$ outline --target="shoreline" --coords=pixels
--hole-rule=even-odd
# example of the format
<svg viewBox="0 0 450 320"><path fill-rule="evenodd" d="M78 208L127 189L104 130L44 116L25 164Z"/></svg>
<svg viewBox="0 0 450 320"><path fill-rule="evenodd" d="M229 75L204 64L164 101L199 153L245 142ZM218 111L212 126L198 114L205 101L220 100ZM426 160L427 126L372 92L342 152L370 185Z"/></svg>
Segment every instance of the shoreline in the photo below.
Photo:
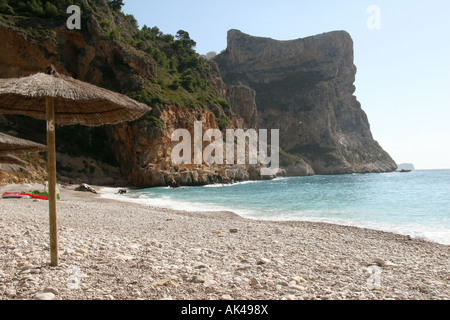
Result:
<svg viewBox="0 0 450 320"><path fill-rule="evenodd" d="M144 299L148 300L169 299L181 300L230 299L242 300L365 299L450 299L450 246L383 231L317 222L252 220L244 218L232 212L193 212L168 209L104 198L99 195L73 191L69 189L61 189L61 199L58 203L61 266L53 268L48 266L48 206L46 201L0 199L0 225L2 245L0 252L0 299L34 299L38 293L53 292L53 299L115 299ZM372 276L370 266L380 268L381 277L375 286L368 284ZM68 278L76 275L79 287L71 290ZM20 191L20 185L1 187L1 191ZM79 274L69 274L76 266Z"/></svg>
<svg viewBox="0 0 450 320"><path fill-rule="evenodd" d="M133 198L129 198L123 195L119 195L116 193L101 193L101 190L109 189L113 190L124 189L128 191L132 191L147 190L143 189L128 187L104 187L96 186L100 198L107 199L119 202L146 205L156 209L163 209L179 211L196 212L221 212L226 211L232 212L237 216L250 220L268 222L298 222L317 223L362 229L384 232L407 237L427 242L448 246L450 246L450 243L439 241L440 240L430 238L424 235L416 235L398 232L391 230L387 227L381 227L383 226L376 227L364 226L356 224L309 220L305 219L272 219L268 218L266 219L259 217L250 217L233 211L233 209L221 208L211 208L207 209L203 208L194 208L195 205L188 202L183 203L177 200L178 206L174 207L173 206L155 205L149 203L151 199L147 199ZM232 184L220 184L204 186L202 187L214 187L219 186L223 187L241 184L256 183L263 182L261 181L245 181ZM185 204L192 207L188 209L184 209L178 208L179 205L183 205ZM154 200L160 200L158 197ZM164 187L168 189L171 187Z"/></svg>

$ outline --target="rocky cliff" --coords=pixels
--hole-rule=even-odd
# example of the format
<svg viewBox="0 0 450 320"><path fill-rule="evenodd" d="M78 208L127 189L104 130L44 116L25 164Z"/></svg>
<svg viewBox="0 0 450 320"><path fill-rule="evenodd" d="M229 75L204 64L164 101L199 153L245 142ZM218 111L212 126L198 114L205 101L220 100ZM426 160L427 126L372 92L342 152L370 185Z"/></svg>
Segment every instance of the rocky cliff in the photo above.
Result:
<svg viewBox="0 0 450 320"><path fill-rule="evenodd" d="M267 38L254 37L235 30L229 30L227 49L214 59L218 64L225 82L231 88L247 88L244 92L255 91L239 99L249 105L246 100L255 100L251 111L244 111L250 118L249 123L267 129L280 129L280 147L286 152L300 157L305 161L299 161L286 167L288 175L361 173L393 171L397 165L372 137L367 117L353 93L356 70L353 60L353 43L349 33L342 31L332 32L297 40L287 41L278 41ZM243 94L243 90L232 90L229 99ZM257 121L252 117L257 114Z"/></svg>
<svg viewBox="0 0 450 320"><path fill-rule="evenodd" d="M11 10L18 10L21 14L0 14L0 78L24 76L43 71L49 64L53 64L59 72L92 84L128 95L151 106L153 111L137 121L98 128L90 128L78 126L57 127L57 166L58 178L65 182L147 187L170 185L199 185L261 178L257 166L172 165L170 156L174 143L170 140L173 129L184 128L192 130L194 121L203 120L203 130L242 127L247 120L253 126L256 117L245 118L233 113L230 105L226 102L227 88L222 80L216 63L202 60L191 48L192 42L185 33L181 33L177 41L170 35L164 35L156 28L138 28L133 17L111 9L105 0L80 2L83 14L81 30L69 30L66 26L65 4L61 1L59 14L53 17L37 16L35 12L27 12L13 1L9 1ZM45 143L45 122L21 116L0 115L0 131L36 141Z"/></svg>
<svg viewBox="0 0 450 320"><path fill-rule="evenodd" d="M83 0L80 4L82 13L81 30L68 30L65 24L67 17L65 9L71 0L60 1L54 9L47 5L55 14L49 15L8 0L9 7L0 7L0 78L17 77L43 71L49 64L53 64L59 72L92 84L125 94L152 107L152 112L133 122L98 128L75 126L57 127L57 164L58 178L64 182L145 187L172 185L199 185L261 178L258 166L234 165L186 165L172 166L170 155L175 144L170 138L175 129L184 128L192 132L194 121L203 121L203 131L214 128L252 128L281 129L281 164L288 175L303 175L358 172L394 171L396 165L372 138L367 118L353 94L354 90L353 82L356 69L353 64L352 41L346 32L336 32L304 39L283 42L248 36L236 30L229 31L228 49L213 61L203 60L192 48L194 43L184 31L175 36L162 34L157 27L139 29L133 17L111 9L106 0ZM45 122L21 116L0 115L0 131L45 144ZM45 169L45 154L33 160L35 164L21 170L31 170L30 177L40 177Z"/></svg>

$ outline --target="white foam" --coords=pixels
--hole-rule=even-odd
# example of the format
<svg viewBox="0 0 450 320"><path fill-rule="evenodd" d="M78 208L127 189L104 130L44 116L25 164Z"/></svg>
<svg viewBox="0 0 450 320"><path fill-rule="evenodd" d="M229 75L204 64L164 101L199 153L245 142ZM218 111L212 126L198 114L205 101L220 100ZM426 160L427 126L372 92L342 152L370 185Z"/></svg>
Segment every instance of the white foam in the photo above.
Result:
<svg viewBox="0 0 450 320"><path fill-rule="evenodd" d="M290 178L286 177L277 177L271 180L272 181L282 181L287 180Z"/></svg>
<svg viewBox="0 0 450 320"><path fill-rule="evenodd" d="M236 183L226 184L214 184L202 186L205 188L215 188L228 187L232 187L238 185L243 185L247 184L260 183L265 181L256 181L250 180L252 181L235 182Z"/></svg>
<svg viewBox="0 0 450 320"><path fill-rule="evenodd" d="M116 192L120 189L110 188L104 188L99 193L101 197L114 200L132 203L135 203L147 205L154 207L164 208L176 210L191 211L200 211L204 212L209 211L223 211L224 209L218 206L211 204L200 203L183 201L173 199L168 196L162 195L151 197L151 195L133 194L128 193L123 195L120 195Z"/></svg>

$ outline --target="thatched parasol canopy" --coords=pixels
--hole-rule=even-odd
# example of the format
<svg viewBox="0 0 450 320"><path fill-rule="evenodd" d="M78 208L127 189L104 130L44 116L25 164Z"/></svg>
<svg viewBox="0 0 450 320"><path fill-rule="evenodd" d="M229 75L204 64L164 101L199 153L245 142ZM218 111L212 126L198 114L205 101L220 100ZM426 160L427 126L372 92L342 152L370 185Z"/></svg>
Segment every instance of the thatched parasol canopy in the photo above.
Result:
<svg viewBox="0 0 450 320"><path fill-rule="evenodd" d="M13 155L9 154L0 154L0 164L9 164L20 165L24 166L28 164L23 160Z"/></svg>
<svg viewBox="0 0 450 320"><path fill-rule="evenodd" d="M46 73L38 73L27 77L4 79L0 79L0 113L13 114L19 114L46 120L46 98L53 98L55 106L55 122L59 125L71 125L80 124L88 126L97 126L120 123L135 120L151 109L146 105L138 102L125 96L57 73L53 68L49 67Z"/></svg>
<svg viewBox="0 0 450 320"><path fill-rule="evenodd" d="M31 141L18 138L2 133L0 133L0 156L10 154L20 154L32 152L42 152L47 150L46 146Z"/></svg>

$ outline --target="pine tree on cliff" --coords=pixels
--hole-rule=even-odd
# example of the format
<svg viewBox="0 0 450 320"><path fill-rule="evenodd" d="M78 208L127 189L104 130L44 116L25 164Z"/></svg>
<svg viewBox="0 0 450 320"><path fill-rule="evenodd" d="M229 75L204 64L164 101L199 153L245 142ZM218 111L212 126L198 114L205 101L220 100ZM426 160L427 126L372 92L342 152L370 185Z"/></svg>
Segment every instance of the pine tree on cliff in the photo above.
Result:
<svg viewBox="0 0 450 320"><path fill-rule="evenodd" d="M196 42L190 38L190 36L188 32L183 30L179 30L176 35L176 39L186 48L191 49L191 50L196 47Z"/></svg>
<svg viewBox="0 0 450 320"><path fill-rule="evenodd" d="M121 11L122 7L124 4L123 0L109 0L108 2L108 6L114 11Z"/></svg>

